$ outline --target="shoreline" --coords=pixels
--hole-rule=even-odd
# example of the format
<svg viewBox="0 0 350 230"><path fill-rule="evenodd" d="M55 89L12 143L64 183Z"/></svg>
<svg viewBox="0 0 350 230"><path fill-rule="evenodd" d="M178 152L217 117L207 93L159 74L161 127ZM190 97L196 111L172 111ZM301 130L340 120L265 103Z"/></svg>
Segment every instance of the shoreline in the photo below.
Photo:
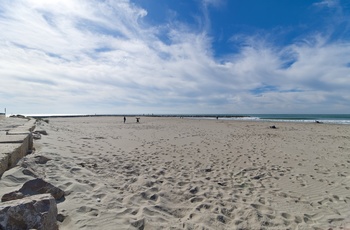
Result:
<svg viewBox="0 0 350 230"><path fill-rule="evenodd" d="M261 121L276 122L299 123L320 123L333 124L350 125L350 114L93 114L86 114L88 115L80 114L51 114L41 115L35 114L37 115L25 115L37 119L60 118L89 117L135 117L162 117L175 118L198 119L213 119L247 121ZM19 116L20 117L25 117L22 115L10 115L13 117Z"/></svg>

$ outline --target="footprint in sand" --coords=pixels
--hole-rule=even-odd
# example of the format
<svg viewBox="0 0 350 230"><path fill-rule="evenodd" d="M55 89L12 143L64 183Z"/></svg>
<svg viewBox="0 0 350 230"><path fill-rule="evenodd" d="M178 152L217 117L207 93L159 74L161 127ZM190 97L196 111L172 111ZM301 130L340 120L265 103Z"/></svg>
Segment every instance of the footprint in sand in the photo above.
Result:
<svg viewBox="0 0 350 230"><path fill-rule="evenodd" d="M132 226L138 229L144 229L145 221L145 219L143 218L135 221L132 221L131 224Z"/></svg>
<svg viewBox="0 0 350 230"><path fill-rule="evenodd" d="M98 209L93 208L86 206L82 206L76 211L79 213L87 214L91 216L98 216L99 214L99 213Z"/></svg>
<svg viewBox="0 0 350 230"><path fill-rule="evenodd" d="M273 214L273 209L269 207L264 205L258 204L252 203L254 204L251 204L252 207L257 210L263 213L268 214Z"/></svg>
<svg viewBox="0 0 350 230"><path fill-rule="evenodd" d="M288 213L281 213L281 215L284 219L291 220L295 218L290 214Z"/></svg>
<svg viewBox="0 0 350 230"><path fill-rule="evenodd" d="M193 203L201 202L205 199L201 197L194 197L190 199L190 202Z"/></svg>

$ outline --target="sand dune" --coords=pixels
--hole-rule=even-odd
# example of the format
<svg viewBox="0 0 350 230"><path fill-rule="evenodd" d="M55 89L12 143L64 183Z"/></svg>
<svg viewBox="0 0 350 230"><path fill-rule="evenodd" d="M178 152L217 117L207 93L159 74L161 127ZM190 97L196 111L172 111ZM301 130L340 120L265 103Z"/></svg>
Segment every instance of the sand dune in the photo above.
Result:
<svg viewBox="0 0 350 230"><path fill-rule="evenodd" d="M25 165L32 174L23 174L23 167L16 167L5 173L0 181L0 195L16 189L34 176L38 176L67 192L64 200L58 204L58 211L66 217L60 225L60 229L330 229L350 229L350 128L346 125L250 122L169 118L141 118L141 123L136 123L133 118L128 118L126 125L119 117L87 117L85 118L60 118L50 119L50 123L40 123L38 128L45 130L50 134L35 142L36 153L26 157L20 164ZM46 156L50 161L38 163L38 156ZM278 129L269 129L270 125L276 125Z"/></svg>

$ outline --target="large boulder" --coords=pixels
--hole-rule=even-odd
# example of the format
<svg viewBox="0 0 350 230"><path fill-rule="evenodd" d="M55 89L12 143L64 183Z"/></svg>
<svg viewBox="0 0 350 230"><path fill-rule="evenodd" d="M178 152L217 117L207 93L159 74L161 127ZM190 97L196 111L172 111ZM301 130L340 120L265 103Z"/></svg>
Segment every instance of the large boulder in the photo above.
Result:
<svg viewBox="0 0 350 230"><path fill-rule="evenodd" d="M57 217L57 206L54 198L49 194L42 194L38 195L26 197L22 199L16 200L0 203L0 229L19 230L27 229L48 230L57 230L58 228L56 219Z"/></svg>
<svg viewBox="0 0 350 230"><path fill-rule="evenodd" d="M11 192L3 195L1 199L2 202L18 199L20 199L26 196L49 193L57 200L61 199L64 195L64 191L57 187L56 187L40 178L36 178L25 183L23 185L18 191Z"/></svg>

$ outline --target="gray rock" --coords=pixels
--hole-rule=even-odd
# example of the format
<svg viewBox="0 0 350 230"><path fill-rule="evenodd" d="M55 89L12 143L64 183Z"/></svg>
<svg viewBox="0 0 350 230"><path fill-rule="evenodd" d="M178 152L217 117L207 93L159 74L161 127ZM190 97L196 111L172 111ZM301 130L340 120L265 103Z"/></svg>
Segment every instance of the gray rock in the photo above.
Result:
<svg viewBox="0 0 350 230"><path fill-rule="evenodd" d="M35 159L35 163L40 164L45 164L52 159L49 158L44 156L39 155L34 157Z"/></svg>
<svg viewBox="0 0 350 230"><path fill-rule="evenodd" d="M32 133L33 139L37 140L40 139L41 139L41 134L39 133Z"/></svg>
<svg viewBox="0 0 350 230"><path fill-rule="evenodd" d="M35 130L34 133L37 133L43 135L48 135L47 131L43 130Z"/></svg>
<svg viewBox="0 0 350 230"><path fill-rule="evenodd" d="M57 215L57 206L55 201L53 197L49 194L41 194L33 196L26 197L22 199L5 202L0 204L0 229L19 230L27 229L48 230L57 230L58 228L56 219Z"/></svg>
<svg viewBox="0 0 350 230"><path fill-rule="evenodd" d="M23 185L18 191L11 192L3 195L2 199L1 200L2 202L7 201L14 200L26 196L49 193L57 200L61 199L64 195L64 191L41 179L41 178L38 178L25 182ZM24 196L21 197L20 193Z"/></svg>
<svg viewBox="0 0 350 230"><path fill-rule="evenodd" d="M31 169L26 168L22 170L22 173L25 175L31 176L35 178L37 178L38 177L36 173Z"/></svg>
<svg viewBox="0 0 350 230"><path fill-rule="evenodd" d="M3 202L14 200L21 199L25 197L26 196L22 193L18 191L13 191L15 192L11 192L3 195L3 197L1 199L2 203Z"/></svg>
<svg viewBox="0 0 350 230"><path fill-rule="evenodd" d="M66 216L60 213L61 214L58 214L56 219L58 220L56 221L63 222L65 220Z"/></svg>

